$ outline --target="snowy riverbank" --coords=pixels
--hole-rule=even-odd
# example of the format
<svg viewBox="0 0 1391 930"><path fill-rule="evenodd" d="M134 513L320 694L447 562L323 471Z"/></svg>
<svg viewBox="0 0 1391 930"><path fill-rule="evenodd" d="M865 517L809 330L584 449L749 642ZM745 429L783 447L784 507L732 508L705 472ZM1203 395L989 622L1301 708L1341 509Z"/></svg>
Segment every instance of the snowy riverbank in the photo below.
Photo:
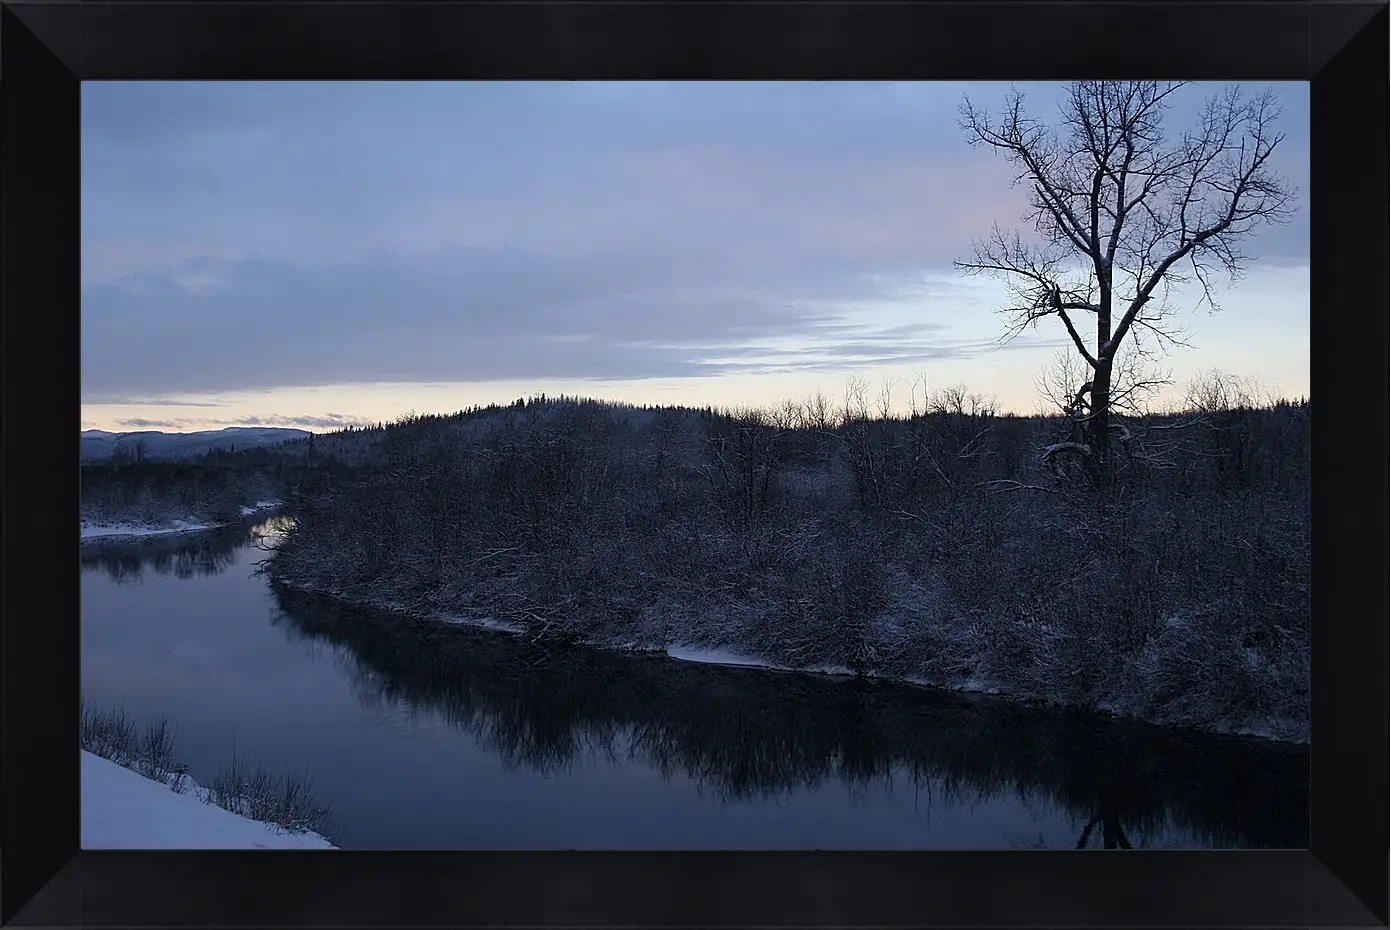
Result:
<svg viewBox="0 0 1391 930"><path fill-rule="evenodd" d="M86 849L335 849L327 839L315 833L292 833L230 812L201 799L206 790L185 778L182 793L89 752L82 751L81 846Z"/></svg>
<svg viewBox="0 0 1391 930"><path fill-rule="evenodd" d="M1150 718L1142 714L1121 712L1108 702L1084 707L1010 693L994 682L974 676L955 684L936 681L917 675L890 674L873 668L857 673L847 667L829 664L789 665L758 657L731 647L677 643L644 647L630 642L582 640L575 645L663 657L676 661L846 678L861 677L977 697L994 698L1029 706L1074 710L1081 709L1103 716L1137 720L1161 726L1177 726L1171 721ZM351 596L344 592L281 579L274 582L287 588L333 599L347 605L355 605L434 623L463 626L525 637L522 626L493 618L449 614L408 604L399 598ZM1220 720L1200 726L1177 724L1181 729L1193 729L1214 735L1249 737L1277 742L1308 744L1307 723L1282 719L1235 722Z"/></svg>
<svg viewBox="0 0 1391 930"><path fill-rule="evenodd" d="M81 525L81 539L87 539L121 537L137 537L178 534L193 532L216 528L224 524L210 523L200 523L178 520L171 524L152 527L128 523L114 524L96 524L83 521Z"/></svg>
<svg viewBox="0 0 1391 930"><path fill-rule="evenodd" d="M197 522L189 520L175 520L170 523L153 526L129 523L99 523L83 520L80 525L80 539L157 536L194 532L217 528L229 524L221 523ZM281 505L281 501L261 501L253 507L242 506L239 511L244 518Z"/></svg>

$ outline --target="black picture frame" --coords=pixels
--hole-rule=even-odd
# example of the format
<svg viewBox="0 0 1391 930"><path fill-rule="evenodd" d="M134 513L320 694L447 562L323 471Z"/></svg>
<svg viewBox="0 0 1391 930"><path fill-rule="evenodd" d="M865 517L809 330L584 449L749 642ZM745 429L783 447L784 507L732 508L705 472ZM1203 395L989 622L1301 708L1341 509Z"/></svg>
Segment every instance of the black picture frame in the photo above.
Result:
<svg viewBox="0 0 1391 930"><path fill-rule="evenodd" d="M1388 904L1388 519L1382 496L1389 437L1380 407L1388 368L1387 3L1234 2L646 3L240 3L0 2L0 428L3 438L1 725L0 922L14 926L579 925L706 926L1386 926ZM79 407L79 81L88 79L837 78L1058 80L1110 76L1311 81L1312 393L1321 405L1314 441L1314 592L1311 850L1274 852L631 853L81 852L78 774L79 624L77 537L57 513L76 511Z"/></svg>

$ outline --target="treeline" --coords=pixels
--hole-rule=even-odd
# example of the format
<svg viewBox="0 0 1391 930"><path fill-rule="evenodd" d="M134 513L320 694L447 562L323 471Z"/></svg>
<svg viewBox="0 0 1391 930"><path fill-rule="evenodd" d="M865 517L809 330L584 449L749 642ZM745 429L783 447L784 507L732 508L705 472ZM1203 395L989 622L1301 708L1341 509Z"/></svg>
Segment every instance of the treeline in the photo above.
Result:
<svg viewBox="0 0 1391 930"><path fill-rule="evenodd" d="M83 463L80 470L81 516L84 521L101 524L126 523L156 526L177 520L216 523L238 520L243 506L254 506L257 502L277 497L286 484L287 470L276 463L272 452L259 455L248 453L214 453L195 460L173 461L120 459Z"/></svg>
<svg viewBox="0 0 1391 930"><path fill-rule="evenodd" d="M1002 416L981 398L958 388L922 398L906 416L856 385L837 406L820 397L767 410L644 408L564 399L471 411L448 417L411 417L371 432L371 451L351 467L308 471L286 500L295 524L269 568L273 580L414 612L509 622L533 639L656 648L673 644L721 646L797 668L835 667L956 687L998 689L1014 696L1215 729L1250 729L1307 739L1309 611L1309 403L1220 408L1200 404L1177 414L1128 420L1114 480L1097 489L1047 465L1039 451L1069 437L1065 418Z"/></svg>

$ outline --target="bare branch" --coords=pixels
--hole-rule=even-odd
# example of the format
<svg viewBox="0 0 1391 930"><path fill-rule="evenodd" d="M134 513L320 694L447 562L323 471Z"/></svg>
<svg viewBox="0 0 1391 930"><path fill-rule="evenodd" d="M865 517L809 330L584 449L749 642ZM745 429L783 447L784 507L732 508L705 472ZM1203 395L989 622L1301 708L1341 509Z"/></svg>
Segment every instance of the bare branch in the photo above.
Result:
<svg viewBox="0 0 1391 930"><path fill-rule="evenodd" d="M1250 259L1240 246L1259 225L1289 221L1296 192L1270 169L1270 157L1283 139L1272 127L1280 114L1272 91L1247 98L1235 85L1209 99L1194 127L1174 138L1165 133L1164 115L1181 82L1074 82L1053 127L1026 114L1020 93L1008 94L1003 112L994 120L966 100L960 114L968 143L1001 153L1019 169L1015 181L1028 189L1030 210L1024 217L1041 236L1041 244L1025 244L1017 230L1007 235L996 226L957 267L969 274L989 274L1005 282L1009 296L1004 342L1049 316L1058 317L1076 353L1095 374L1087 380L1090 399L1085 412L1093 452L1103 461L1114 436L1106 423L1111 408L1133 407L1137 398L1168 379L1121 369L1121 345L1135 345L1134 361L1186 343L1182 329L1175 325L1171 287L1192 280L1201 292L1201 302L1217 310L1215 285L1219 271L1235 280ZM1082 379L1070 379L1054 401L1081 420L1082 399L1073 392ZM1095 317L1095 338L1078 328L1073 313L1088 313Z"/></svg>
<svg viewBox="0 0 1391 930"><path fill-rule="evenodd" d="M1034 485L1024 484L1015 480L1003 479L996 479L982 482L976 486L983 488L987 494L993 494L1011 491L1028 490L1038 491L1053 494L1062 493L1057 489Z"/></svg>

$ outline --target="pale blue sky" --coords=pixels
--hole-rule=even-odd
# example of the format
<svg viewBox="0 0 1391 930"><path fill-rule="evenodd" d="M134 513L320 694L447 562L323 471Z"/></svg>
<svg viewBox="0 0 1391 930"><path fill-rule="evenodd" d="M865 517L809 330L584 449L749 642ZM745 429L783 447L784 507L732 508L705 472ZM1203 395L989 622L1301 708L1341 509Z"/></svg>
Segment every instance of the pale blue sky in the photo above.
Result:
<svg viewBox="0 0 1391 930"><path fill-rule="evenodd" d="M999 349L1001 288L961 276L950 267L994 221L1014 226L1025 208L1005 161L967 146L955 118L964 94L993 108L1008 90L1004 84L763 83L686 84L570 83L88 83L83 84L83 423L105 429L196 429L255 422L316 428L560 391L659 403L766 403L820 389L838 397L851 373L873 381L924 374L934 387L962 383L1024 413L1038 406L1034 378L1066 336L1053 326ZM1259 233L1248 250L1257 260L1242 283L1220 295L1225 310L1185 315L1194 348L1167 359L1179 382L1213 366L1249 377L1286 396L1308 392L1308 84L1278 84L1284 133L1277 168L1301 193L1295 222ZM1168 121L1182 130L1214 84L1183 90ZM1033 110L1053 113L1059 85L1023 85Z"/></svg>

